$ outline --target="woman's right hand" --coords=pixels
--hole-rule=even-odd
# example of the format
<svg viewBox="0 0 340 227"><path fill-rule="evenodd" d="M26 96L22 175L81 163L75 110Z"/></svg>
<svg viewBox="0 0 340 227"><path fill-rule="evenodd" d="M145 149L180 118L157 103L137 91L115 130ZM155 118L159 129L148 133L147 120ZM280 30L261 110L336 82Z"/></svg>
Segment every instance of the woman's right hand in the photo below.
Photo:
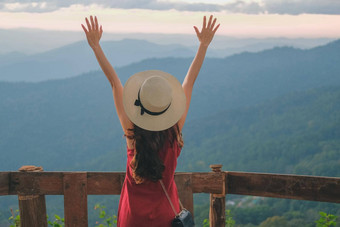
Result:
<svg viewBox="0 0 340 227"><path fill-rule="evenodd" d="M86 23L87 25L87 29L82 23L81 25L86 35L87 40L91 48L93 49L99 46L99 42L103 33L102 26L99 27L97 17L95 16L93 20L93 16L90 16L90 18L91 24L87 18L85 18Z"/></svg>
<svg viewBox="0 0 340 227"><path fill-rule="evenodd" d="M202 45L208 47L213 38L216 32L220 25L219 23L216 27L215 25L217 18L213 19L213 15L212 14L209 18L208 25L206 22L206 16L204 16L203 21L203 25L201 31L195 26L194 27L196 33L199 40Z"/></svg>

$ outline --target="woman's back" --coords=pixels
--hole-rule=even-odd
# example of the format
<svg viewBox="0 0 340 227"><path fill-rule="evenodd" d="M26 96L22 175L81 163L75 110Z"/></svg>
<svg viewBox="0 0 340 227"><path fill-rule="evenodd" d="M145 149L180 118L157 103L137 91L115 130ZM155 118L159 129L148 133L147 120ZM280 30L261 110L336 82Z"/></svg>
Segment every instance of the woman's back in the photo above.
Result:
<svg viewBox="0 0 340 227"><path fill-rule="evenodd" d="M152 227L161 226L171 226L171 222L175 216L170 204L161 186L159 181L154 182L147 180L140 184L137 185L133 177L133 170L130 165L131 162L134 156L134 149L127 149L127 162L126 177L122 189L118 212L118 226L154 226ZM164 184L177 212L180 210L179 206L177 188L174 179L174 175L177 164L177 159L181 150L176 139L173 144L166 142L163 148L159 152L159 158L164 162L165 169L162 175Z"/></svg>

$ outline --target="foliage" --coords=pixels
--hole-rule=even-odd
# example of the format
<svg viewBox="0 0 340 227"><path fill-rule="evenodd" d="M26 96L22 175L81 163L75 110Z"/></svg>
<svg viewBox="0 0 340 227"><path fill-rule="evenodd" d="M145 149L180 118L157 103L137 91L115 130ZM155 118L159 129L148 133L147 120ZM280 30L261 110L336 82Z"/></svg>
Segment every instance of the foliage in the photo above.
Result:
<svg viewBox="0 0 340 227"><path fill-rule="evenodd" d="M94 209L99 211L99 218L102 220L96 222L96 227L110 227L117 226L117 216L113 214L114 215L107 215L106 211L104 210L106 207L99 204L96 204L94 208Z"/></svg>
<svg viewBox="0 0 340 227"><path fill-rule="evenodd" d="M269 217L271 217L275 214L270 206L266 205L256 205L258 206L251 207L247 207L231 208L232 211L234 215L235 222L239 224L243 224L251 223L257 225L258 225Z"/></svg>
<svg viewBox="0 0 340 227"><path fill-rule="evenodd" d="M49 220L48 214L47 216L48 221L47 219L47 221L50 226L55 227L63 227L65 226L64 221L65 223L64 219L57 215L54 215L55 219L54 218L53 222Z"/></svg>
<svg viewBox="0 0 340 227"><path fill-rule="evenodd" d="M8 219L10 223L10 227L20 227L20 217L19 210L16 210L14 213L13 209L10 209L12 216ZM48 225L52 226L53 227L64 227L64 218L60 218L58 215L54 215L55 219L53 221L49 220L48 214L47 216L47 221Z"/></svg>
<svg viewBox="0 0 340 227"><path fill-rule="evenodd" d="M310 175L339 176L340 132L339 118L340 114L340 86L339 41L328 46L306 51L280 48L258 53L247 53L224 59L207 59L194 92L188 120L184 130L185 145L178 162L178 171L209 171L209 164L222 163L224 170L235 171L267 172ZM126 158L124 142L121 129L112 104L112 93L104 75L98 72L92 72L74 78L36 83L0 83L0 137L3 141L0 145L3 160L8 160L1 165L4 171L12 170L23 163L41 165L52 170L119 171L125 170ZM275 214L281 216L290 211L300 211L314 222L316 213L320 210L339 215L339 205L324 203L310 203L291 200L276 200L262 210L255 209L234 209L233 217L237 223L246 225L251 222L259 224ZM118 70L123 82L135 72L151 68L167 71L174 75L184 76L191 59L169 59L150 59ZM300 223L303 217L285 217L287 221L293 220ZM6 203L1 201L0 206L6 207ZM201 215L200 224L206 216ZM55 162L62 158L62 162Z"/></svg>
<svg viewBox="0 0 340 227"><path fill-rule="evenodd" d="M317 227L323 227L336 226L336 222L337 216L336 216L332 214L328 214L324 212L319 212L320 216L321 216L319 220L315 221L317 223Z"/></svg>
<svg viewBox="0 0 340 227"><path fill-rule="evenodd" d="M209 219L204 219L203 224L202 222L203 226L204 227L209 227L210 225Z"/></svg>
<svg viewBox="0 0 340 227"><path fill-rule="evenodd" d="M234 221L231 214L231 211L229 210L225 210L225 226L228 227L234 227L235 223L235 219ZM210 226L209 219L204 219L203 224L202 222L203 227L208 227Z"/></svg>
<svg viewBox="0 0 340 227"><path fill-rule="evenodd" d="M96 227L112 227L117 226L117 216L115 215L107 215L106 211L104 210L106 207L99 204L96 204L94 208L95 210L99 211L98 217L102 220L96 222ZM54 215L55 219L51 221L50 219L49 221L49 217L47 214L47 224L53 227L64 227L65 225L65 220L59 216L58 215ZM12 209L11 208L11 212L12 216L8 219L10 222L10 227L19 227L20 225L20 219L19 210L16 210L14 213Z"/></svg>
<svg viewBox="0 0 340 227"><path fill-rule="evenodd" d="M226 225L224 226L229 227L233 227L235 225L235 221L232 216L231 213L231 211L230 210L226 210L225 213L226 217L225 215L225 223Z"/></svg>
<svg viewBox="0 0 340 227"><path fill-rule="evenodd" d="M288 223L286 219L284 217L278 216L273 216L268 218L259 225L259 227L268 227L277 226L284 227L288 227Z"/></svg>
<svg viewBox="0 0 340 227"><path fill-rule="evenodd" d="M10 210L12 215L13 216L9 217L10 227L20 227L20 219L19 210L15 210L15 213L12 208Z"/></svg>

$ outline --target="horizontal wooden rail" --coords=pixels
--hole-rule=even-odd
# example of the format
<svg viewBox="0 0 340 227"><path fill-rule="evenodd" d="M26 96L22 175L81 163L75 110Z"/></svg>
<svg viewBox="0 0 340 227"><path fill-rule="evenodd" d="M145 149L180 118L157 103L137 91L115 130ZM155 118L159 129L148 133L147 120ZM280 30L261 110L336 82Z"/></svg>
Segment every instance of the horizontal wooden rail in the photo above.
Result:
<svg viewBox="0 0 340 227"><path fill-rule="evenodd" d="M0 195L19 195L17 194L26 195L38 194L51 195L64 195L63 179L66 174L72 173L76 174L79 173L87 173L87 194L92 195L119 195L121 191L122 186L125 176L125 172L0 172ZM221 177L223 173L176 173L175 178L176 181L184 177L189 177L191 180L190 185L192 188L193 193L221 193L222 191L223 182Z"/></svg>
<svg viewBox="0 0 340 227"><path fill-rule="evenodd" d="M232 194L249 195L271 197L329 202L340 203L340 178L334 177L307 176L299 175L258 173L240 172L229 172L216 173L214 172L204 173L197 172L191 173L176 173L175 178L177 182L181 178L190 178L190 185L192 189L192 193L208 193L219 194L223 193L223 182L222 173L226 176L225 184L226 194ZM71 172L0 172L0 195L30 195L34 194L55 195L64 195L63 179L64 175ZM119 195L125 176L125 172L83 172L87 174L87 194L92 195Z"/></svg>
<svg viewBox="0 0 340 227"><path fill-rule="evenodd" d="M215 227L225 227L225 194L231 194L250 195L259 196L294 199L340 203L340 178L332 177L306 176L297 175L239 172L225 172L221 171L222 165L211 165L213 172L205 173L175 173L175 179L180 198L184 206L193 213L193 193L210 193L210 226ZM46 216L46 207L44 195L64 195L64 204L65 226L88 227L87 200L87 195L119 195L125 178L125 172L43 172L41 167L41 172L0 172L0 195L18 195L20 209L20 213L23 217L20 224L24 227L38 226L41 227L47 227Z"/></svg>
<svg viewBox="0 0 340 227"><path fill-rule="evenodd" d="M336 177L305 176L301 175L275 174L240 172L226 172L226 194L232 194L249 195L269 197L303 200L305 200L340 203L340 178Z"/></svg>

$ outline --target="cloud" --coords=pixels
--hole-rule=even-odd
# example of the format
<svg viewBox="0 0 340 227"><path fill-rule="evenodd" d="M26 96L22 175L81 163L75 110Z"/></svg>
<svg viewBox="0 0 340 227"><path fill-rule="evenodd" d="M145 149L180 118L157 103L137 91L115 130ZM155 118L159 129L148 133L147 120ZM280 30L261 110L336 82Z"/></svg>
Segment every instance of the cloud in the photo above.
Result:
<svg viewBox="0 0 340 227"><path fill-rule="evenodd" d="M55 11L61 8L66 8L76 4L86 5L96 4L107 8L128 9L140 9L163 10L194 11L217 12L235 13L256 14L261 14L265 13L272 14L289 14L293 15L302 14L340 14L340 1L334 0L267 0L226 0L225 3L203 0L199 1L179 0L121 0L117 1L107 0L37 0L33 1L27 0L16 1L10 0L3 0L0 4L0 11L7 12L36 12L38 13Z"/></svg>
<svg viewBox="0 0 340 227"><path fill-rule="evenodd" d="M266 0L265 3L266 10L271 13L284 14L290 14L294 15L301 14L327 14L340 15L340 1L336 0L288 0L290 1L282 0Z"/></svg>

